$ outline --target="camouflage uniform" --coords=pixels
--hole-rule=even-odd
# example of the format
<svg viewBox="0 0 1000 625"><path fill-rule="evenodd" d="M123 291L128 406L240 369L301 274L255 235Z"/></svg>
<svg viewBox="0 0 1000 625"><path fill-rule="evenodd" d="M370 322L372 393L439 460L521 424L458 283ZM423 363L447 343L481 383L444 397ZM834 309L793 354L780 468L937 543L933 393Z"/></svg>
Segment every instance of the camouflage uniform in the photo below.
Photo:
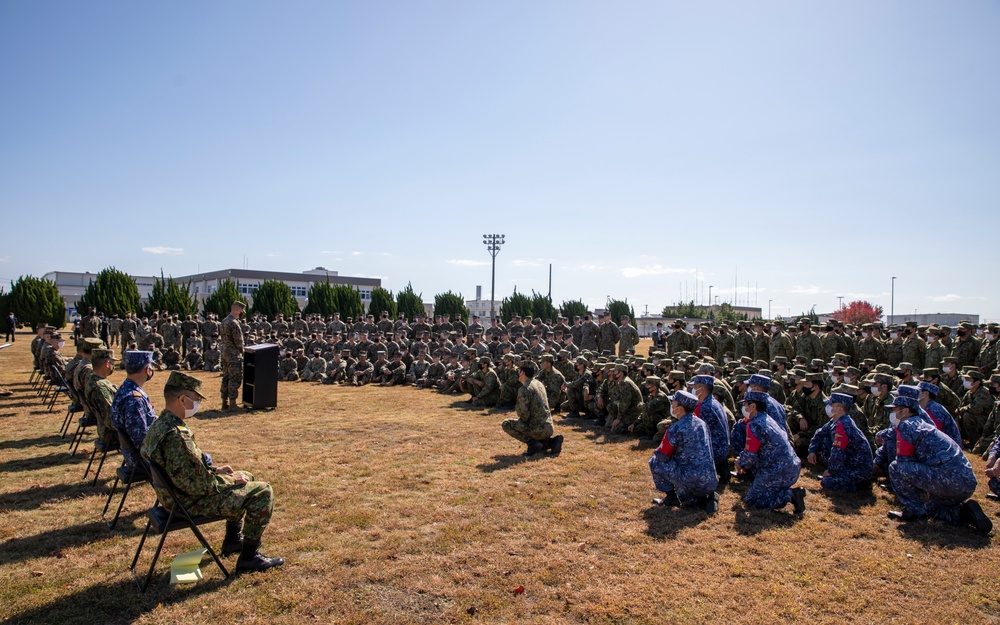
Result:
<svg viewBox="0 0 1000 625"><path fill-rule="evenodd" d="M823 350L820 338L814 333L810 331L809 333L802 332L797 338L796 343L796 357L800 357L805 358L807 362L817 358L821 359Z"/></svg>
<svg viewBox="0 0 1000 625"><path fill-rule="evenodd" d="M498 374L492 366L489 366L483 376L483 386L478 391L472 404L490 407L495 406L499 401L501 393L501 386Z"/></svg>
<svg viewBox="0 0 1000 625"><path fill-rule="evenodd" d="M620 381L615 381L608 391L608 401L607 405L608 415L605 425L612 428L612 433L616 434L626 432L628 427L641 418L644 404L641 392L633 380L626 376ZM614 427L614 421L619 421L618 425Z"/></svg>
<svg viewBox="0 0 1000 625"><path fill-rule="evenodd" d="M111 423L111 408L118 388L108 380L98 375L92 375L89 379L86 393L87 403L89 414L95 418L97 424L98 438L103 444L107 445L117 441L117 434Z"/></svg>
<svg viewBox="0 0 1000 625"><path fill-rule="evenodd" d="M532 441L545 441L552 437L554 430L545 390L541 382L536 379L526 381L517 392L516 409L518 418L511 418L504 420L501 424L503 431L517 440L527 444Z"/></svg>
<svg viewBox="0 0 1000 625"><path fill-rule="evenodd" d="M727 418L721 404L713 395L709 395L705 400L700 402L693 413L705 422L711 435L711 441L712 451L716 467L727 462L730 451L729 431ZM725 470L728 475L728 465Z"/></svg>
<svg viewBox="0 0 1000 625"><path fill-rule="evenodd" d="M662 492L667 493L674 491L682 503L687 503L695 499L712 495L717 487L718 483L712 449L711 437L706 423L689 412L668 427L658 448L649 462L650 468L656 488Z"/></svg>
<svg viewBox="0 0 1000 625"><path fill-rule="evenodd" d="M830 420L815 432L809 444L808 453L820 456L830 474L820 479L823 489L852 492L856 490L859 483L871 479L873 463L872 449L863 432L854 422L850 414L846 413L836 420Z"/></svg>
<svg viewBox="0 0 1000 625"><path fill-rule="evenodd" d="M622 325L619 329L619 348L618 355L622 357L635 351L635 346L639 343L640 338L635 327L630 325Z"/></svg>
<svg viewBox="0 0 1000 625"><path fill-rule="evenodd" d="M271 518L273 510L273 493L269 483L256 481L250 473L243 471L232 474L221 474L205 462L206 458L197 445L191 432L180 418L165 409L150 428L140 448L142 456L163 469L188 512L193 515L223 516L232 521L244 520L243 532L246 540L259 541ZM158 498L165 507L173 506L173 502L168 492L154 486ZM245 475L249 482L241 486L234 485L234 477L239 473Z"/></svg>
<svg viewBox="0 0 1000 625"><path fill-rule="evenodd" d="M974 493L977 483L972 467L959 446L950 438L922 419L906 418L896 428L896 460L889 466L889 476L894 490L901 503L909 510L920 516L928 515L956 524L959 519L959 506Z"/></svg>
<svg viewBox="0 0 1000 625"><path fill-rule="evenodd" d="M326 360L319 356L314 356L308 363L302 373L301 378L304 381L320 381L324 380L326 376L327 366Z"/></svg>
<svg viewBox="0 0 1000 625"><path fill-rule="evenodd" d="M978 453L982 453L985 449L985 444L980 440L993 434L990 432L985 432L984 427L994 406L994 399L982 382L977 390L966 392L962 399L957 417L960 422L963 436L970 444L974 445L978 443L982 447Z"/></svg>
<svg viewBox="0 0 1000 625"><path fill-rule="evenodd" d="M222 381L220 387L220 395L225 400L237 400L242 385L243 375L243 355L244 347L243 334L238 320L230 314L223 322L220 329L220 342Z"/></svg>
<svg viewBox="0 0 1000 625"><path fill-rule="evenodd" d="M140 447L149 427L156 421L156 415L149 397L143 389L127 378L116 392L113 399L111 409L111 424L117 431L127 434L134 445ZM126 466L135 467L136 460L127 450L122 449Z"/></svg>
<svg viewBox="0 0 1000 625"><path fill-rule="evenodd" d="M562 373L557 369L553 367L550 372L541 367L536 375L536 379L542 383L545 389L548 403L551 411L558 412L564 400L564 396L562 388L565 383L565 379Z"/></svg>
<svg viewBox="0 0 1000 625"><path fill-rule="evenodd" d="M754 480L747 492L744 500L746 504L758 508L781 508L792 500L791 488L798 479L801 468L801 462L795 454L784 430L772 419L765 414L758 413L752 420L743 420L737 423L737 427L742 423L745 430L745 445L737 460L738 465L741 469L754 471Z"/></svg>

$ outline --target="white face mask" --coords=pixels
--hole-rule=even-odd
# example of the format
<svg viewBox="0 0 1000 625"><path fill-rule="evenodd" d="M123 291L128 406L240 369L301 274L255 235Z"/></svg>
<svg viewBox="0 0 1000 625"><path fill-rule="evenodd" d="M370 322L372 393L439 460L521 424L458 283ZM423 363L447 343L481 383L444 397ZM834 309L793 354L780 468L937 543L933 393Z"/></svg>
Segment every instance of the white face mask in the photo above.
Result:
<svg viewBox="0 0 1000 625"><path fill-rule="evenodd" d="M871 386L870 389L871 394L876 395L880 394L879 393L879 388L876 386Z"/></svg>
<svg viewBox="0 0 1000 625"><path fill-rule="evenodd" d="M750 418L751 414L748 407L744 405L741 410L741 412L744 418Z"/></svg>
<svg viewBox="0 0 1000 625"><path fill-rule="evenodd" d="M898 417L896 416L895 412L894 412L890 414L890 422L893 427L897 427L899 425L900 421Z"/></svg>
<svg viewBox="0 0 1000 625"><path fill-rule="evenodd" d="M833 410L831 405L826 405L825 410L827 416L832 418L833 416Z"/></svg>
<svg viewBox="0 0 1000 625"><path fill-rule="evenodd" d="M898 338L899 334L895 332L890 333L890 339L894 339Z"/></svg>
<svg viewBox="0 0 1000 625"><path fill-rule="evenodd" d="M865 332L864 334L863 332L863 337L866 339L871 337L871 333L869 332Z"/></svg>
<svg viewBox="0 0 1000 625"><path fill-rule="evenodd" d="M193 401L193 407L190 409L185 409L185 413L184 417L185 419L189 418L198 412L200 405L200 401Z"/></svg>
<svg viewBox="0 0 1000 625"><path fill-rule="evenodd" d="M771 332L773 333L777 333L778 331L778 326L771 326Z"/></svg>
<svg viewBox="0 0 1000 625"><path fill-rule="evenodd" d="M985 331L981 329L977 329L977 332L976 332L978 336L983 336L984 332Z"/></svg>
<svg viewBox="0 0 1000 625"><path fill-rule="evenodd" d="M854 384L855 380L854 378L845 376L844 381L849 384Z"/></svg>
<svg viewBox="0 0 1000 625"><path fill-rule="evenodd" d="M65 345L65 341L58 341L57 344L59 348L61 348Z"/></svg>
<svg viewBox="0 0 1000 625"><path fill-rule="evenodd" d="M973 382L972 380L964 380L963 383L963 387L966 389L971 389Z"/></svg>
<svg viewBox="0 0 1000 625"><path fill-rule="evenodd" d="M954 367L952 366L944 366L943 369L945 373L951 373L954 369Z"/></svg>

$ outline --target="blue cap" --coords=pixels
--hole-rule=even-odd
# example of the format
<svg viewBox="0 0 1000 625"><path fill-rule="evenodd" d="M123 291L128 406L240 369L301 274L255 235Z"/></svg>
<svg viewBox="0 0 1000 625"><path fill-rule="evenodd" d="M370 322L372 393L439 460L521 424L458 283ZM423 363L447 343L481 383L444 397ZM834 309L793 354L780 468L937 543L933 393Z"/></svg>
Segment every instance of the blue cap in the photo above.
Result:
<svg viewBox="0 0 1000 625"><path fill-rule="evenodd" d="M918 386L902 385L897 388L895 394L902 397L909 398L916 400L919 397L920 389Z"/></svg>
<svg viewBox="0 0 1000 625"><path fill-rule="evenodd" d="M677 391L668 397L671 401L675 401L688 410L692 410L700 403L696 395L686 391Z"/></svg>
<svg viewBox="0 0 1000 625"><path fill-rule="evenodd" d="M149 351L126 351L124 355L124 364L127 373L135 373L153 363L153 352Z"/></svg>
<svg viewBox="0 0 1000 625"><path fill-rule="evenodd" d="M850 406L855 402L852 396L842 393L831 393L829 399L824 402L827 406L834 403L842 404L846 407Z"/></svg>
<svg viewBox="0 0 1000 625"><path fill-rule="evenodd" d="M745 393L742 401L745 403L749 402L752 403L756 403L760 402L767 403L770 396L766 393L758 391L750 391Z"/></svg>
<svg viewBox="0 0 1000 625"><path fill-rule="evenodd" d="M926 391L932 395L936 397L939 392L939 387L933 383L925 382L921 382L918 384L918 388L923 391Z"/></svg>
<svg viewBox="0 0 1000 625"><path fill-rule="evenodd" d="M917 400L913 398L902 395L899 395L894 398L892 403L885 404L885 407L905 407L917 412L919 409L919 404Z"/></svg>
<svg viewBox="0 0 1000 625"><path fill-rule="evenodd" d="M709 375L695 375L690 382L690 384L699 384L709 386L714 386L715 378Z"/></svg>
<svg viewBox="0 0 1000 625"><path fill-rule="evenodd" d="M766 376L758 374L752 374L746 382L749 385L757 385L761 386L765 389L768 389L771 383L771 379Z"/></svg>

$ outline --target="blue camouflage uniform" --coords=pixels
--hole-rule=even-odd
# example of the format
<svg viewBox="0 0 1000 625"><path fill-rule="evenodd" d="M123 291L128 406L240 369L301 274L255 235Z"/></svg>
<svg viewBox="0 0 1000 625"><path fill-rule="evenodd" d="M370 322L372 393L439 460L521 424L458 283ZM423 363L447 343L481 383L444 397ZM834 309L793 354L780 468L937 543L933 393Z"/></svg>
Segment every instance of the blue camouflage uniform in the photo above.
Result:
<svg viewBox="0 0 1000 625"><path fill-rule="evenodd" d="M728 425L728 420L721 404L712 393L712 388L715 380L710 376L704 375L698 375L693 378L692 382L696 384L705 384L709 389L708 397L697 405L694 412L707 426L711 437L711 446L715 464L723 463L728 459L730 452L730 447ZM705 377L710 381L706 385ZM727 465L725 471L729 470Z"/></svg>
<svg viewBox="0 0 1000 625"><path fill-rule="evenodd" d="M873 463L871 448L863 434L848 413L842 416L823 425L814 435L809 446L809 453L823 454L829 475L821 478L821 485L824 489L853 492L857 489L858 483L871 478ZM854 400L849 396L834 392L826 404L841 403L848 411Z"/></svg>
<svg viewBox="0 0 1000 625"><path fill-rule="evenodd" d="M118 389L114 397L111 408L111 424L117 431L126 433L137 449L141 447L144 438L150 426L156 419L156 415L149 397L146 392L131 380L126 379ZM136 460L127 450L122 449L126 466L130 468L135 466Z"/></svg>
<svg viewBox="0 0 1000 625"><path fill-rule="evenodd" d="M679 393L671 397L695 401L687 405L679 399L674 399L685 408L686 414L668 427L660 445L648 462L656 488L666 494L676 490L676 495L682 502L686 503L711 494L718 485L710 433L706 423L689 412L698 400L686 392L682 398Z"/></svg>
<svg viewBox="0 0 1000 625"><path fill-rule="evenodd" d="M988 451L987 460L995 464L1000 454L1000 433L993 442ZM990 478L988 485L991 492L996 495L1000 496L1000 479L994 478Z"/></svg>
<svg viewBox="0 0 1000 625"><path fill-rule="evenodd" d="M755 470L754 480L747 492L744 500L746 504L758 508L781 508L792 500L792 487L799 478L801 463L788 439L785 429L766 413L759 413L751 420L741 419L745 432L745 445L737 460L739 467L745 470ZM749 392L744 395L744 401L766 402L767 393Z"/></svg>
<svg viewBox="0 0 1000 625"><path fill-rule="evenodd" d="M920 418L906 418L896 428L896 460L889 466L889 475L894 491L903 505L915 514L932 516L952 523L959 523L959 507L974 493L977 483L972 467L961 449L953 440L930 423ZM897 398L897 402L905 398Z"/></svg>
<svg viewBox="0 0 1000 625"><path fill-rule="evenodd" d="M787 420L787 414L783 405L768 393L764 393L767 394L767 413L780 427L786 431L787 435L791 438L791 433L788 429ZM730 433L730 441L733 451L743 449L745 442L745 428L738 418L736 423L733 427ZM771 379L766 376L758 374L753 374L747 381L747 385L760 385L766 392L770 387Z"/></svg>
<svg viewBox="0 0 1000 625"><path fill-rule="evenodd" d="M932 399L928 403L925 410L936 427L950 437L961 447L962 441L960 430L954 418L943 405L936 401L939 389L936 385L926 382L920 382L918 386L920 390L929 392Z"/></svg>

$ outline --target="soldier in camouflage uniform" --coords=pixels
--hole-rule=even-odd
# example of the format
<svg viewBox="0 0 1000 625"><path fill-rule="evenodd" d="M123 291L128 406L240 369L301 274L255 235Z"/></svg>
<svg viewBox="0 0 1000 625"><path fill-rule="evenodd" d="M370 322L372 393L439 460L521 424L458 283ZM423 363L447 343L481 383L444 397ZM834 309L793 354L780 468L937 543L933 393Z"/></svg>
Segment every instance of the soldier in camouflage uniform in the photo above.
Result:
<svg viewBox="0 0 1000 625"><path fill-rule="evenodd" d="M581 413L586 413L587 409L584 397L592 391L593 383L593 375L588 368L589 362L585 356L578 356L574 362L575 370L575 377L564 386L567 400L567 418L581 418Z"/></svg>
<svg viewBox="0 0 1000 625"><path fill-rule="evenodd" d="M834 392L826 402L825 411L829 419L813 436L809 444L807 460L811 464L816 465L822 462L826 467L821 479L821 486L828 490L855 492L859 486L871 482L873 463L872 449L864 434L851 418L849 411L854 402L850 395Z"/></svg>
<svg viewBox="0 0 1000 625"><path fill-rule="evenodd" d="M889 475L892 487L904 508L888 512L889 518L901 521L909 521L929 516L955 524L967 524L986 535L992 530L992 524L975 501L969 499L977 487L977 480L970 464L959 446L945 434L919 416L919 403L910 397L898 396L890 405L896 425L896 458L889 467Z"/></svg>
<svg viewBox="0 0 1000 625"><path fill-rule="evenodd" d="M670 411L675 420L666 430L658 448L654 452L649 464L655 487L666 495L652 500L654 504L668 506L694 505L703 509L710 514L717 512L719 496L715 491L718 485L712 449L711 435L705 422L695 417L692 411L698 403L697 397L685 391L679 391L670 396Z"/></svg>
<svg viewBox="0 0 1000 625"><path fill-rule="evenodd" d="M964 438L972 448L972 453L979 455L986 451L993 438L993 432L984 430L988 419L994 407L995 401L987 388L983 384L985 376L977 369L969 368L963 375L963 383L966 390L955 418L960 424Z"/></svg>
<svg viewBox="0 0 1000 625"><path fill-rule="evenodd" d="M82 338L95 338L100 339L101 335L101 321L96 313L96 309L93 307L89 307L87 316L82 319L80 325L80 330Z"/></svg>
<svg viewBox="0 0 1000 625"><path fill-rule="evenodd" d="M954 343L952 348L951 357L955 358L958 366L961 370L968 366L978 366L980 347L974 335L974 326L968 322L962 322L957 331L957 339Z"/></svg>
<svg viewBox="0 0 1000 625"><path fill-rule="evenodd" d="M670 417L670 411L671 405L669 396L661 386L662 382L660 376L650 375L644 379L643 384L646 395L643 405L643 411L639 419L627 428L629 432L640 437L652 437L657 431L657 425L661 422Z"/></svg>
<svg viewBox="0 0 1000 625"><path fill-rule="evenodd" d="M698 398L698 403L694 409L694 414L705 422L711 436L711 443L714 460L714 465L721 481L727 482L730 476L728 458L730 453L729 424L722 405L713 394L715 380L713 376L700 374L693 377L691 381L691 392Z"/></svg>
<svg viewBox="0 0 1000 625"><path fill-rule="evenodd" d="M284 564L284 559L267 557L259 553L261 537L271 518L273 510L273 491L268 483L255 480L253 475L245 471L235 471L230 466L215 467L207 454L202 453L185 421L196 413L204 396L200 393L201 381L182 372L172 372L164 389L165 409L150 428L139 451L150 463L160 467L172 483L175 493L191 515L222 516L227 518L226 534L221 550L223 556L239 552L236 571L261 571ZM169 492L153 483L159 502L170 508L174 503Z"/></svg>
<svg viewBox="0 0 1000 625"><path fill-rule="evenodd" d="M632 379L626 375L628 370L626 365L620 363L615 365L612 373L614 384L609 387L607 407L608 415L605 426L610 428L613 434L618 434L626 432L629 426L636 422L641 416L644 407L641 391Z"/></svg>
<svg viewBox="0 0 1000 625"><path fill-rule="evenodd" d="M640 338L636 329L631 325L629 317L623 315L621 318L621 325L619 329L619 349L618 353L619 357L623 357L627 355L635 353L635 346L639 344Z"/></svg>
<svg viewBox="0 0 1000 625"><path fill-rule="evenodd" d="M301 378L304 381L309 381L322 382L326 376L327 364L326 360L322 358L320 350L314 350L312 359L310 359L302 373Z"/></svg>
<svg viewBox="0 0 1000 625"><path fill-rule="evenodd" d="M551 412L559 412L562 404L564 400L563 389L565 385L565 379L562 373L554 367L554 358L552 354L543 354L540 358L541 367L536 377L542 384L545 389L548 403L550 407Z"/></svg>
<svg viewBox="0 0 1000 625"><path fill-rule="evenodd" d="M127 378L115 393L111 408L111 424L114 429L128 436L136 448L140 447L148 429L157 418L149 397L143 389L143 385L153 377L155 371L151 351L128 351L124 357L125 370ZM124 448L122 452L126 466L130 471L136 467L137 460Z"/></svg>
<svg viewBox="0 0 1000 625"><path fill-rule="evenodd" d="M503 356L503 367L498 373L501 383L500 395L497 405L498 408L507 408L516 406L517 395L521 385L519 367L521 357L515 354L508 353Z"/></svg>
<svg viewBox="0 0 1000 625"><path fill-rule="evenodd" d="M562 451L563 435L553 436L554 430L545 390L541 382L535 379L536 371L534 363L524 362L519 367L519 381L521 385L518 391L516 403L517 418L506 419L501 424L503 431L515 439L527 444L527 448L523 455L530 456L547 449L554 457Z"/></svg>
<svg viewBox="0 0 1000 625"><path fill-rule="evenodd" d="M106 446L117 444L117 434L111 423L111 408L118 387L107 379L114 370L115 360L114 353L111 349L99 348L94 350L91 355L92 373L88 380L85 395L89 413L95 420L98 433L98 439Z"/></svg>
<svg viewBox="0 0 1000 625"><path fill-rule="evenodd" d="M822 359L823 351L821 340L816 334L811 331L811 321L807 318L802 318L799 323L799 327L800 331L795 343L796 349L796 357L801 358L805 358L807 362L816 359Z"/></svg>
<svg viewBox="0 0 1000 625"><path fill-rule="evenodd" d="M242 385L243 373L243 356L244 346L243 335L239 320L246 306L242 301L234 301L231 306L230 313L222 323L220 329L220 343L222 380L220 387L220 392L222 399L222 410L237 410L237 400Z"/></svg>
<svg viewBox="0 0 1000 625"><path fill-rule="evenodd" d="M754 480L747 492L744 501L749 506L765 509L779 509L792 502L796 513L801 514L805 509L805 488L791 488L799 478L801 463L788 440L786 432L766 414L768 394L751 390L744 395L741 422L745 430L744 446L736 461L737 473L753 471Z"/></svg>
<svg viewBox="0 0 1000 625"><path fill-rule="evenodd" d="M496 406L500 398L501 392L501 383L498 375L492 365L492 361L489 356L481 356L478 360L478 365L481 374L479 380L476 384L477 387L475 395L472 401L473 405L480 406L492 407Z"/></svg>

